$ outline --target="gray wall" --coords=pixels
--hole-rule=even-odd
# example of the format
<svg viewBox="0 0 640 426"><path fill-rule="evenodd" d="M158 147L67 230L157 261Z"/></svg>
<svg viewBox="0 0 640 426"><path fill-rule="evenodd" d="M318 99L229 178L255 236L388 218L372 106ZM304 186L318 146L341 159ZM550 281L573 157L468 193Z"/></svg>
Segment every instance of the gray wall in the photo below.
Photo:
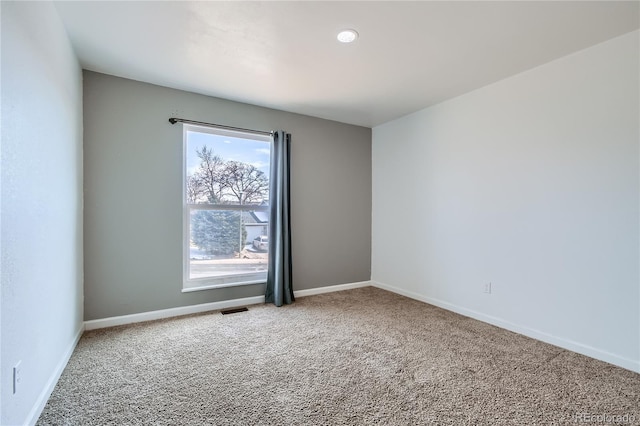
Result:
<svg viewBox="0 0 640 426"><path fill-rule="evenodd" d="M67 360L83 327L82 302L82 95L81 70L53 4L40 2L6 2L2 1L2 50L1 201L2 207L1 236L1 384L0 425L34 424ZM16 394L12 394L12 367L21 360L22 380Z"/></svg>
<svg viewBox="0 0 640 426"><path fill-rule="evenodd" d="M639 35L637 31L565 57L373 129L373 279L400 292L640 372L639 183ZM408 252L404 249L408 235L421 242ZM395 200L403 201L403 221L399 221ZM492 282L492 294L483 294L484 284Z"/></svg>
<svg viewBox="0 0 640 426"><path fill-rule="evenodd" d="M298 290L370 280L371 202L371 129L214 98L92 72L84 71L85 248L85 319L90 320L181 306L259 295L263 294L264 284L182 293L182 236L182 127L166 121L172 116L253 129L283 129L292 133L292 236L294 289Z"/></svg>

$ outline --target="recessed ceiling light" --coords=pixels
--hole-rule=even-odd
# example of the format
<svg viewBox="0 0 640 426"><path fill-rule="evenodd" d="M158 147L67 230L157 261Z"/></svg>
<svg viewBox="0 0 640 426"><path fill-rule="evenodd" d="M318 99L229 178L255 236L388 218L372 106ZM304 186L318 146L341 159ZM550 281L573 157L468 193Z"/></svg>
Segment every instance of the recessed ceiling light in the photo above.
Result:
<svg viewBox="0 0 640 426"><path fill-rule="evenodd" d="M338 41L342 42L343 43L349 43L353 42L358 38L358 34L355 30L351 29L347 29L340 32L337 36Z"/></svg>

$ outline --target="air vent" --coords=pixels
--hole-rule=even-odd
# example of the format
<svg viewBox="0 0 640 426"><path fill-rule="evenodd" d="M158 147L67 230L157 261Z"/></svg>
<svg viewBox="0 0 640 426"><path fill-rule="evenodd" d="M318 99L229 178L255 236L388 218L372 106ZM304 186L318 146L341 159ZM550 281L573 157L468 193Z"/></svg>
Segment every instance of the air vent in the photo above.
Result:
<svg viewBox="0 0 640 426"><path fill-rule="evenodd" d="M231 314L248 311L248 308L244 307L240 307L242 308L236 308L224 310L221 310L221 314L224 315Z"/></svg>

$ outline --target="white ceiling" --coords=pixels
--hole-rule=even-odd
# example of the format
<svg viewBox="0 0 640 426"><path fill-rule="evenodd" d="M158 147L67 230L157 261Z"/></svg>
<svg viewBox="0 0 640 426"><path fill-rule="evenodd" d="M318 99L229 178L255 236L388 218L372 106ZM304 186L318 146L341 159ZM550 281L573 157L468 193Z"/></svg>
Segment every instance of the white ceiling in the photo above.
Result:
<svg viewBox="0 0 640 426"><path fill-rule="evenodd" d="M634 30L640 27L640 3L604 1L464 2L447 1L401 2L241 2L151 1L135 2L55 1L56 5L82 65L86 69L189 91L354 124L371 127L483 86L603 41ZM336 33L343 28L356 28L361 37L350 46L336 42Z"/></svg>

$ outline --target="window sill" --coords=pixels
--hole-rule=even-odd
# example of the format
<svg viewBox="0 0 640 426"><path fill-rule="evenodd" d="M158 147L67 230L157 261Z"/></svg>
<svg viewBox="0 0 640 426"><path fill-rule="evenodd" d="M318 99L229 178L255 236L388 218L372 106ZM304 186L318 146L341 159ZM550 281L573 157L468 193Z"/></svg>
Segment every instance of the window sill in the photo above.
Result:
<svg viewBox="0 0 640 426"><path fill-rule="evenodd" d="M260 284L264 284L267 282L263 279L255 280L238 282L215 284L207 284L203 283L202 285L184 288L180 291L183 293L188 293L190 292L208 290L221 288L234 287L248 285Z"/></svg>

